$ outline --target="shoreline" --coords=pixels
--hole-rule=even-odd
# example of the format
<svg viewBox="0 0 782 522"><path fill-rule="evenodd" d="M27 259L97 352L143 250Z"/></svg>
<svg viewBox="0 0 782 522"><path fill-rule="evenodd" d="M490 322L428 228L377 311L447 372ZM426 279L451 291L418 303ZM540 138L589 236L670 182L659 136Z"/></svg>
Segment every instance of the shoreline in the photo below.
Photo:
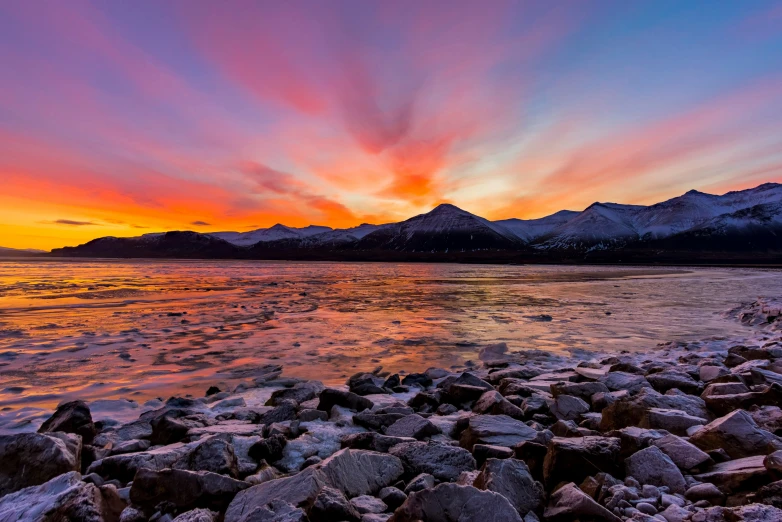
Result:
<svg viewBox="0 0 782 522"><path fill-rule="evenodd" d="M504 520L516 522L590 520L649 522L700 522L778 520L782 517L782 318L782 301L764 300L731 311L739 321L754 327L754 342L738 346L729 339L665 344L647 352L613 354L574 349L569 356L533 351L509 354L501 344L483 348L479 363L462 371L433 368L414 374L359 373L349 378L345 386L329 388L317 382L285 377L279 365L261 367L262 375L229 391L211 389L201 398L173 397L121 422L95 421L88 406L79 400L60 406L37 432L0 437L0 515L36 520L29 505L48 505L60 516L73 516L73 508L94 510L94 522L172 521L276 522L351 520L365 522ZM22 461L33 464L34 474L20 470Z"/></svg>

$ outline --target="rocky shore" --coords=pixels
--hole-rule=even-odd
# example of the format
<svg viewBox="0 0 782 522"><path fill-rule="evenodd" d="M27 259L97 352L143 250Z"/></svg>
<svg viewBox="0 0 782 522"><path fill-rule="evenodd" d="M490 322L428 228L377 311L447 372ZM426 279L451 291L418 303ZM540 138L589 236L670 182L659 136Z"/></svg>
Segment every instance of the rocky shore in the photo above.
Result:
<svg viewBox="0 0 782 522"><path fill-rule="evenodd" d="M736 344L724 339L663 345L644 353L606 353L575 351L568 357L535 351L509 353L503 344L483 348L478 365L456 372L435 368L416 374L390 374L381 370L352 376L343 388L327 388L322 383L283 377L281 366L265 366L263 375L228 392L211 387L203 398L175 397L150 405L133 423L94 421L86 402L62 403L37 432L0 436L0 521L181 522L414 522L519 521L768 522L782 519L782 302L762 301L735 312L736 318L756 328L752 343Z"/></svg>

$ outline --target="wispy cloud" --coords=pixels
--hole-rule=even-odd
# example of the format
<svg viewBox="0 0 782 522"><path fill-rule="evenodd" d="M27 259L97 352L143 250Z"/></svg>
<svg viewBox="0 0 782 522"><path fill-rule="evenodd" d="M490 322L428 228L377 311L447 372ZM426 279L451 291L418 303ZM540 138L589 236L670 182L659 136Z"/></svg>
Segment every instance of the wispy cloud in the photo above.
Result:
<svg viewBox="0 0 782 522"><path fill-rule="evenodd" d="M59 219L52 221L42 221L39 223L46 224L51 224L71 226L81 227L82 226L102 226L101 223L97 223L92 221L83 221L67 219Z"/></svg>
<svg viewBox="0 0 782 522"><path fill-rule="evenodd" d="M194 221L190 222L191 225L202 227L205 226L211 226L211 224L207 222L199 220Z"/></svg>

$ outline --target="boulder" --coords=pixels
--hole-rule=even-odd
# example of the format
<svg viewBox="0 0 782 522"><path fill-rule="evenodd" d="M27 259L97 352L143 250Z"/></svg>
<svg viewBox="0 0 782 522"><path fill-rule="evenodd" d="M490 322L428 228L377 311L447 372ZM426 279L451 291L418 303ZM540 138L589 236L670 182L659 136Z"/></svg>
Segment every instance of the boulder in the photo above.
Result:
<svg viewBox="0 0 782 522"><path fill-rule="evenodd" d="M207 471L192 471L169 469L158 471L140 469L135 475L130 492L130 498L133 504L148 509L153 508L161 502L169 502L181 509L188 509L196 507L208 508L220 511L226 508L237 493L249 487L248 483Z"/></svg>
<svg viewBox="0 0 782 522"><path fill-rule="evenodd" d="M731 458L736 459L756 455L766 455L782 447L782 441L774 435L764 430L760 429L747 411L739 410L717 419L695 432L690 438L690 442L701 449L706 451L723 448Z"/></svg>
<svg viewBox="0 0 782 522"><path fill-rule="evenodd" d="M405 488L404 493L408 495L414 492L422 490L431 488L435 486L435 477L427 473L422 473L411 479Z"/></svg>
<svg viewBox="0 0 782 522"><path fill-rule="evenodd" d="M592 396L597 393L610 393L608 388L603 382L586 382L576 383L562 381L550 386L551 393L555 398L561 395L565 395L577 397L587 402L591 402Z"/></svg>
<svg viewBox="0 0 782 522"><path fill-rule="evenodd" d="M144 452L124 454L111 456L96 461L88 467L87 473L96 473L103 477L117 478L123 482L132 480L137 471L142 468L153 470L161 470L166 468L187 469L189 465L189 458L194 449L205 441L203 440L186 444L180 443L154 448Z"/></svg>
<svg viewBox="0 0 782 522"><path fill-rule="evenodd" d="M361 449L374 451L382 453L388 453L390 449L395 445L407 442L415 442L416 439L405 437L394 437L373 432L364 432L347 435L341 439L341 448Z"/></svg>
<svg viewBox="0 0 782 522"><path fill-rule="evenodd" d="M5 522L19 521L44 522L72 521L85 522L115 522L119 520L120 513L125 506L116 498L116 489L110 486L101 489L93 484L82 482L79 473L72 471L60 475L44 483L28 487L0 497L0 521Z"/></svg>
<svg viewBox="0 0 782 522"><path fill-rule="evenodd" d="M662 393L672 389L677 389L690 394L698 394L701 388L700 383L692 378L689 374L675 370L665 370L660 372L654 373L646 376L647 381L651 384L654 389Z"/></svg>
<svg viewBox="0 0 782 522"><path fill-rule="evenodd" d="M401 505L407 499L407 495L401 490L392 486L384 488L378 493L378 498L386 504L392 511Z"/></svg>
<svg viewBox="0 0 782 522"><path fill-rule="evenodd" d="M274 500L265 506L255 508L242 519L248 522L309 522L309 519L304 511L284 501L278 500Z"/></svg>
<svg viewBox="0 0 782 522"><path fill-rule="evenodd" d="M551 412L557 419L564 420L570 420L575 421L580 419L582 414L589 412L590 409L588 404L580 398L568 395L558 395L549 408Z"/></svg>
<svg viewBox="0 0 782 522"><path fill-rule="evenodd" d="M728 395L715 395L705 396L704 399L709 409L719 415L724 415L737 409L748 409L758 406L778 406L782 405L782 385L775 383L762 389L745 393L740 393Z"/></svg>
<svg viewBox="0 0 782 522"><path fill-rule="evenodd" d="M580 481L587 477L600 472L605 472L616 476L620 470L619 466L620 440L616 437L588 436L579 438L563 438L555 437L549 443L545 458L543 462L543 478L547 487L552 487L561 481L570 480Z"/></svg>
<svg viewBox="0 0 782 522"><path fill-rule="evenodd" d="M654 408L680 410L689 415L709 420L713 417L706 407L706 403L700 397L673 393L670 392L664 395L650 388L644 388L633 396L627 396L602 409L601 431L620 429L629 426L639 426L650 409Z"/></svg>
<svg viewBox="0 0 782 522"><path fill-rule="evenodd" d="M395 445L390 450L390 454L399 458L404 468L405 474L412 477L421 473L428 473L441 481L453 481L457 479L462 471L474 470L476 466L473 456L466 449L435 442L411 442Z"/></svg>
<svg viewBox="0 0 782 522"><path fill-rule="evenodd" d="M217 518L217 513L214 512L208 509L196 508L198 509L191 510L181 514L174 518L172 522L214 522Z"/></svg>
<svg viewBox="0 0 782 522"><path fill-rule="evenodd" d="M523 522L521 517L508 500L500 494L490 491L480 490L471 486L462 486L454 484L441 484L434 488L413 493L407 499L395 512L388 522L462 522L483 520L487 521L508 522Z"/></svg>
<svg viewBox="0 0 782 522"><path fill-rule="evenodd" d="M480 414L505 415L518 419L523 419L526 413L520 408L509 401L498 392L494 390L490 391L485 391L476 402L473 407L473 412Z"/></svg>
<svg viewBox="0 0 782 522"><path fill-rule="evenodd" d="M228 475L234 478L238 478L239 474L238 467L238 461L232 443L216 436L206 440L195 448L189 457L188 469L199 471L206 471L214 473Z"/></svg>
<svg viewBox="0 0 782 522"><path fill-rule="evenodd" d="M417 414L411 414L401 418L387 428L385 432L386 435L396 437L408 437L418 439L424 439L441 433L441 430L431 422Z"/></svg>
<svg viewBox="0 0 782 522"><path fill-rule="evenodd" d="M616 391L625 390L632 394L639 392L643 388L651 388L651 384L646 379L643 375L639 375L618 371L612 371L597 380L612 391Z"/></svg>
<svg viewBox="0 0 782 522"><path fill-rule="evenodd" d="M385 512L389 507L380 499L369 495L361 495L363 496L356 497L350 500L351 505L355 508L357 512L363 515L366 514L377 514Z"/></svg>
<svg viewBox="0 0 782 522"><path fill-rule="evenodd" d="M480 473L474 482L474 487L483 490L493 491L508 499L522 517L531 511L536 511L545 498L545 492L542 485L534 480L526 464L520 460L512 459L488 459L482 468Z"/></svg>
<svg viewBox="0 0 782 522"><path fill-rule="evenodd" d="M560 488L551 495L549 505L545 510L544 517L547 521L558 522L571 522L575 520L590 520L610 522L621 522L621 519L587 495L571 482Z"/></svg>
<svg viewBox="0 0 782 522"><path fill-rule="evenodd" d="M782 435L782 409L776 406L760 406L751 408L748 412L756 422L760 428L770 432L778 436Z"/></svg>
<svg viewBox="0 0 782 522"><path fill-rule="evenodd" d="M80 400L68 402L57 407L56 412L40 426L38 433L63 432L76 434L81 436L83 444L91 444L97 432L96 428L93 422L90 410L86 403Z"/></svg>
<svg viewBox="0 0 782 522"><path fill-rule="evenodd" d="M318 381L306 381L295 384L292 388L286 388L274 391L269 399L266 403L267 406L279 406L283 401L290 400L298 404L314 399L324 390L323 384Z"/></svg>
<svg viewBox="0 0 782 522"><path fill-rule="evenodd" d="M259 441L253 444L249 449L248 453L250 457L258 461L263 460L269 463L276 462L282 458L284 449L287 443L286 437L280 434L276 434Z"/></svg>
<svg viewBox="0 0 782 522"><path fill-rule="evenodd" d="M358 522L361 518L360 514L340 490L326 486L322 488L316 497L314 502L310 510L310 515L314 520L333 521L345 521Z"/></svg>
<svg viewBox="0 0 782 522"><path fill-rule="evenodd" d="M782 519L782 510L774 507L761 504L752 504L743 506L731 508L717 507L712 507L695 513L687 522L721 522L725 521L734 522L776 522Z"/></svg>
<svg viewBox="0 0 782 522"><path fill-rule="evenodd" d="M642 419L638 426L642 428L664 430L679 435L686 435L689 428L706 424L708 421L704 418L694 416L690 415L685 412L680 410L656 408L650 408Z"/></svg>
<svg viewBox="0 0 782 522"><path fill-rule="evenodd" d="M512 447L521 442L536 438L538 432L520 421L504 415L476 415L469 418L467 427L461 435L460 445L470 451L475 444L485 444Z"/></svg>
<svg viewBox="0 0 782 522"><path fill-rule="evenodd" d="M664 453L683 471L690 471L702 468L713 464L711 457L691 443L675 435L668 435L651 442L656 446Z"/></svg>
<svg viewBox="0 0 782 522"><path fill-rule="evenodd" d="M314 467L309 467L297 474L279 479L270 480L248 488L238 493L228 507L225 514L225 522L254 522L250 515L254 512L265 507L273 501L277 500L285 502L297 508L311 506L321 489L327 485L322 474Z"/></svg>
<svg viewBox="0 0 782 522"><path fill-rule="evenodd" d="M656 486L667 486L672 493L684 493L686 489L686 483L681 472L673 460L664 453L656 446L651 446L630 456L625 462L626 474L634 478L643 485L648 484Z"/></svg>
<svg viewBox="0 0 782 522"><path fill-rule="evenodd" d="M771 472L782 476L782 451L775 451L765 457L764 462L764 466Z"/></svg>
<svg viewBox="0 0 782 522"><path fill-rule="evenodd" d="M725 493L731 493L737 491L755 490L769 482L770 478L768 471L763 463L764 456L753 456L716 464L703 473L695 476L695 479L701 482L710 482L716 486Z"/></svg>
<svg viewBox="0 0 782 522"><path fill-rule="evenodd" d="M362 450L342 449L315 466L316 470L321 474L325 483L340 490L349 497L376 493L381 489L393 484L401 477L405 470L402 462L398 456Z"/></svg>
<svg viewBox="0 0 782 522"><path fill-rule="evenodd" d="M0 436L0 496L32 486L40 485L59 475L73 471L79 471L81 466L81 437L76 434L57 432L43 434L37 433L25 433Z"/></svg>
<svg viewBox="0 0 782 522"><path fill-rule="evenodd" d="M725 495L714 484L706 482L706 483L697 484L687 489L684 495L686 499L692 502L707 501L713 505L719 505L724 501Z"/></svg>

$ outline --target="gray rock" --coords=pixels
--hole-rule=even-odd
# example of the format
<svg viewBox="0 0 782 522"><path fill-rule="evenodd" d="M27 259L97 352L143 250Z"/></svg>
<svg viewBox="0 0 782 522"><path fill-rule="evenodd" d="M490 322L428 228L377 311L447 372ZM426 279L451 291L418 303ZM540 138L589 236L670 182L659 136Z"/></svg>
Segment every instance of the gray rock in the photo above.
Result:
<svg viewBox="0 0 782 522"><path fill-rule="evenodd" d="M161 470L166 468L187 469L189 465L191 453L207 439L186 444L178 443L156 448L144 452L116 455L107 457L92 463L86 472L91 473L96 473L104 477L116 478L124 482L132 480L137 471L142 468L154 470Z"/></svg>
<svg viewBox="0 0 782 522"><path fill-rule="evenodd" d="M314 467L322 474L325 483L338 489L350 497L376 493L381 489L395 483L405 471L402 462L397 456L362 450L342 449Z"/></svg>
<svg viewBox="0 0 782 522"><path fill-rule="evenodd" d="M651 384L653 388L662 393L674 388L690 394L697 394L700 390L700 384L689 375L683 372L675 370L666 370L652 374L646 376L647 381Z"/></svg>
<svg viewBox="0 0 782 522"><path fill-rule="evenodd" d="M132 439L130 440L120 442L112 447L110 451L110 455L115 455L129 453L133 453L147 450L151 445L149 440Z"/></svg>
<svg viewBox="0 0 782 522"><path fill-rule="evenodd" d="M709 482L717 486L722 492L729 493L737 491L756 489L768 483L770 479L768 471L763 464L764 456L755 456L732 460L714 465L706 472L695 476L695 479L701 482Z"/></svg>
<svg viewBox="0 0 782 522"><path fill-rule="evenodd" d="M361 517L359 513L340 490L326 486L321 489L316 498L310 510L310 514L315 520L336 521L347 521L358 522Z"/></svg>
<svg viewBox="0 0 782 522"><path fill-rule="evenodd" d="M169 469L158 471L140 469L134 477L130 492L130 499L134 505L148 508L152 508L161 502L169 502L180 508L204 507L221 511L228 505L237 493L247 488L249 484L243 481L235 480L225 476L205 471L192 471Z"/></svg>
<svg viewBox="0 0 782 522"><path fill-rule="evenodd" d="M58 432L44 434L34 433L26 433L0 436L0 492L0 496L32 486L42 484L59 475L73 471L79 471L81 462L81 437L75 434Z"/></svg>
<svg viewBox="0 0 782 522"><path fill-rule="evenodd" d="M632 426L638 426L643 420L649 410L654 408L680 410L690 415L710 420L712 416L706 407L706 403L700 397L671 393L664 395L650 388L644 388L633 396L627 396L602 409L601 431L607 431Z"/></svg>
<svg viewBox="0 0 782 522"><path fill-rule="evenodd" d="M172 522L214 522L217 517L217 513L210 511L212 510L198 508L198 509L191 510L181 514L174 518Z"/></svg>
<svg viewBox="0 0 782 522"><path fill-rule="evenodd" d="M535 439L538 432L522 422L505 415L476 415L469 418L468 426L462 434L459 445L471 451L475 444L483 444L512 447L521 442Z"/></svg>
<svg viewBox="0 0 782 522"><path fill-rule="evenodd" d="M390 486L382 489L378 494L378 498L384 502L392 511L404 503L408 496L401 490L395 487Z"/></svg>
<svg viewBox="0 0 782 522"><path fill-rule="evenodd" d="M609 390L614 391L626 390L632 394L636 393L645 387L651 388L651 384L646 379L643 375L638 375L617 371L613 371L599 378L598 382L604 384Z"/></svg>
<svg viewBox="0 0 782 522"><path fill-rule="evenodd" d="M656 408L650 408L639 424L641 428L665 430L677 435L686 435L688 429L693 426L703 425L707 423L707 419L690 415L685 412L680 410Z"/></svg>
<svg viewBox="0 0 782 522"><path fill-rule="evenodd" d="M415 522L419 521L434 522L466 522L475 520L505 522L522 522L522 519L507 499L501 495L490 491L483 491L470 486L462 486L454 484L441 484L434 488L413 493L395 512L388 522Z"/></svg>
<svg viewBox="0 0 782 522"><path fill-rule="evenodd" d="M649 484L657 486L667 486L673 493L684 493L686 489L686 483L680 470L672 460L656 446L651 446L630 456L625 462L626 474L633 477L642 484Z"/></svg>
<svg viewBox="0 0 782 522"><path fill-rule="evenodd" d="M400 437L409 437L417 439L424 439L441 433L441 430L431 422L417 414L411 414L401 418L387 428L385 434L389 436Z"/></svg>
<svg viewBox="0 0 782 522"><path fill-rule="evenodd" d="M268 406L278 406L284 401L291 400L298 404L314 399L322 392L325 388L321 382L317 381L306 381L295 384L293 387L274 391L266 404Z"/></svg>
<svg viewBox="0 0 782 522"><path fill-rule="evenodd" d="M685 493L685 498L692 502L696 502L705 500L714 505L720 505L724 500L725 496L715 484L707 483L701 483L688 488Z"/></svg>
<svg viewBox="0 0 782 522"><path fill-rule="evenodd" d="M35 522L75 521L82 522L105 522L111 520L118 520L125 505L116 497L116 488L101 490L93 484L82 482L78 473L72 471L60 475L44 483L24 488L0 497L0 522L30 521Z"/></svg>
<svg viewBox="0 0 782 522"><path fill-rule="evenodd" d="M736 522L776 522L782 519L782 510L774 507L761 504L752 504L733 508L714 507L697 512L691 516L690 522L721 522L725 521Z"/></svg>
<svg viewBox="0 0 782 522"><path fill-rule="evenodd" d="M80 400L65 403L58 406L54 414L43 423L39 428L38 433L43 433L60 432L77 434L81 436L83 444L91 444L97 432L96 428L93 422L90 410L86 403Z"/></svg>
<svg viewBox="0 0 782 522"><path fill-rule="evenodd" d="M668 435L651 442L656 446L664 453L669 456L674 463L683 471L689 471L713 464L711 457L691 443L675 435Z"/></svg>
<svg viewBox="0 0 782 522"><path fill-rule="evenodd" d="M367 495L363 495L351 499L350 502L353 507L361 514L377 514L385 512L389 507L381 500L375 497ZM362 516L362 522L364 520Z"/></svg>
<svg viewBox="0 0 782 522"><path fill-rule="evenodd" d="M393 437L373 432L365 432L361 433L350 434L342 438L341 443L342 448L363 449L384 453L388 453L392 447L402 443L411 442L416 442L416 439L408 437Z"/></svg>
<svg viewBox="0 0 782 522"><path fill-rule="evenodd" d="M621 522L621 519L592 499L571 482L560 488L551 495L549 506L545 509L544 517L547 521L564 522L571 522L575 520L596 520L610 522Z"/></svg>
<svg viewBox="0 0 782 522"><path fill-rule="evenodd" d="M217 437L206 439L202 444L199 444L189 456L188 470L206 471L230 476L236 479L239 475L238 466L238 462L232 443Z"/></svg>
<svg viewBox="0 0 782 522"><path fill-rule="evenodd" d="M474 487L483 490L493 491L507 498L514 507L522 516L537 509L543 502L545 494L542 484L534 480L527 465L522 461L514 459L488 459L482 468L480 473L474 482Z"/></svg>
<svg viewBox="0 0 782 522"><path fill-rule="evenodd" d="M775 451L764 458L763 464L769 471L778 473L782 475L782 451Z"/></svg>
<svg viewBox="0 0 782 522"><path fill-rule="evenodd" d="M405 488L404 493L408 495L414 492L422 490L431 488L435 486L435 477L427 473L421 473L409 481L409 482Z"/></svg>
<svg viewBox="0 0 782 522"><path fill-rule="evenodd" d="M457 479L462 471L470 471L475 469L476 464L472 455L466 449L435 442L411 442L395 445L390 450L390 454L399 458L404 466L405 473L411 476L423 473L428 473L441 481L453 481Z"/></svg>
<svg viewBox="0 0 782 522"><path fill-rule="evenodd" d="M550 386L551 393L555 398L561 395L565 395L577 397L589 403L593 395L597 393L610 393L608 388L603 382L584 382L580 383L566 382L560 382Z"/></svg>
<svg viewBox="0 0 782 522"><path fill-rule="evenodd" d="M327 388L321 392L319 403L317 407L318 410L329 412L335 405L350 409L358 412L372 408L375 404L370 400L351 392Z"/></svg>
<svg viewBox="0 0 782 522"><path fill-rule="evenodd" d="M721 448L725 450L731 458L736 459L756 455L765 455L771 453L777 449L782 449L782 441L774 435L764 430L760 429L752 418L746 411L737 410L706 425L691 436L690 442L705 451Z"/></svg>
<svg viewBox="0 0 782 522"><path fill-rule="evenodd" d="M492 390L490 391L485 391L476 402L473 407L473 412L480 414L505 415L518 419L524 419L525 413L523 410L506 399L498 391Z"/></svg>
<svg viewBox="0 0 782 522"><path fill-rule="evenodd" d="M549 442L543 465L543 477L546 485L551 488L558 483L567 480L575 480L580 481L587 477L603 471L613 475L619 475L619 456L621 447L619 439L612 437L588 436L580 438L563 438L555 437Z"/></svg>
<svg viewBox="0 0 782 522"><path fill-rule="evenodd" d="M225 514L225 522L253 522L250 514L265 507L274 500L283 501L295 507L308 507L312 505L321 489L327 485L322 474L314 467L309 467L295 475L268 481L244 490L238 493L228 507Z"/></svg>
<svg viewBox="0 0 782 522"><path fill-rule="evenodd" d="M589 412L590 409L588 404L583 400L577 397L566 395L558 395L550 406L551 413L557 418L561 420L579 420L582 414Z"/></svg>

